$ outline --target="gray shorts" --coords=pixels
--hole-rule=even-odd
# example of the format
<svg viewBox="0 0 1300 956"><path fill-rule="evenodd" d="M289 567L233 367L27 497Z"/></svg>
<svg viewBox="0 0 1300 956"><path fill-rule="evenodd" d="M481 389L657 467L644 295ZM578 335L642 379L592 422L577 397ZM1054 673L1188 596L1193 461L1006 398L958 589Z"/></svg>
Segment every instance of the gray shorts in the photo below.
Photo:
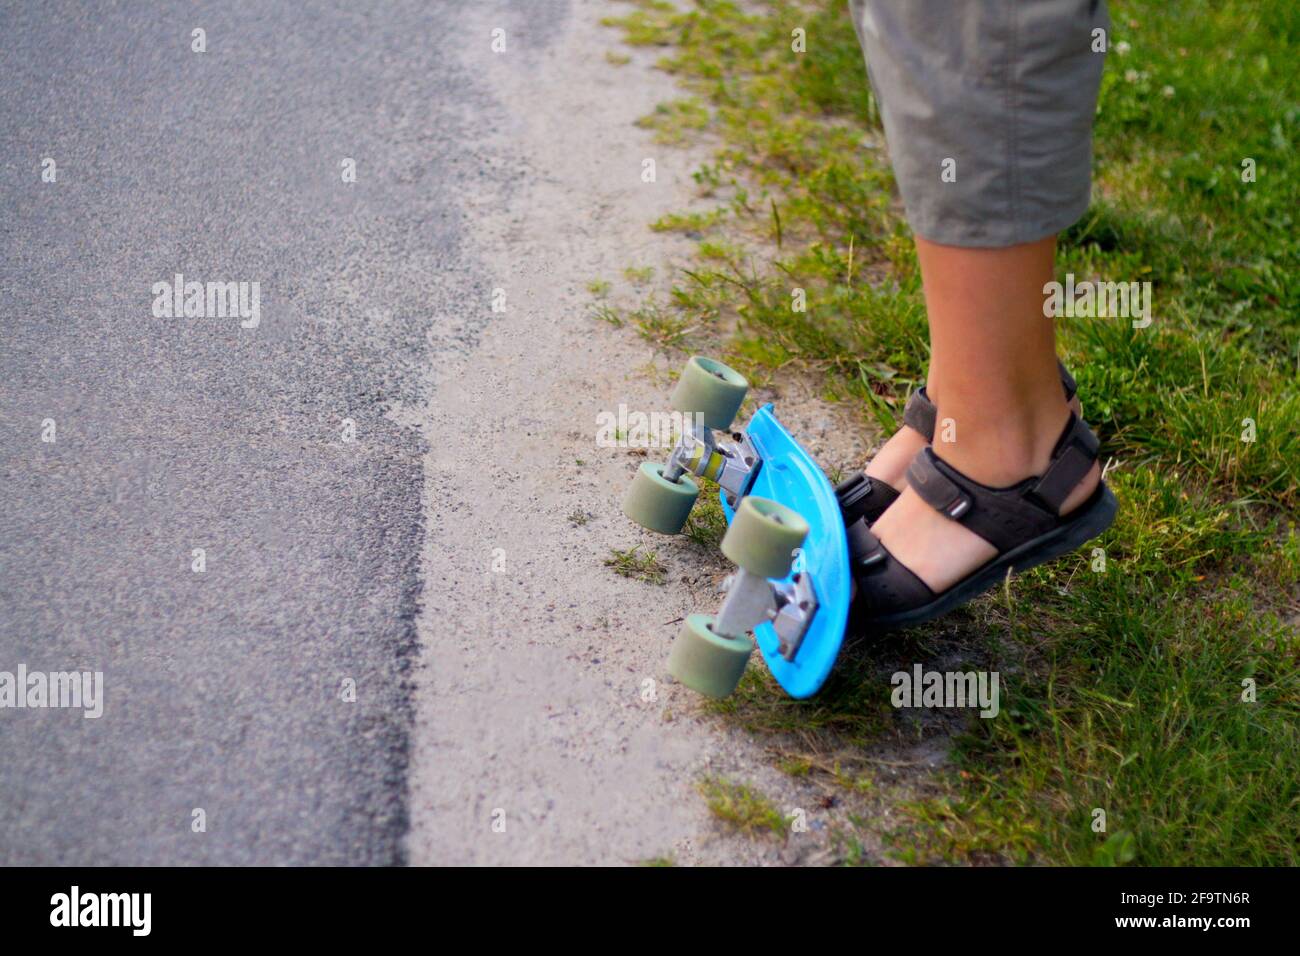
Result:
<svg viewBox="0 0 1300 956"><path fill-rule="evenodd" d="M1089 203L1093 122L1105 53L1093 51L1095 29L1110 31L1106 0L848 0L880 111L894 171L913 232L931 241L955 246L998 247L1033 241L1057 233L1081 218Z"/></svg>

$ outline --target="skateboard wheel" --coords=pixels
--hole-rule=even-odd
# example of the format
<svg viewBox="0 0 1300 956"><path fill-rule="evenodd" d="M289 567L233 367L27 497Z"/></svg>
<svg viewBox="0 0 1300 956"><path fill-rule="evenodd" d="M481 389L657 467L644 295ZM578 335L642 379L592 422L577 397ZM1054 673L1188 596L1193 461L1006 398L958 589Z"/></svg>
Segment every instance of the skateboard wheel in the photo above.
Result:
<svg viewBox="0 0 1300 956"><path fill-rule="evenodd" d="M685 473L674 483L663 476L663 464L647 463L641 464L622 504L623 514L644 528L667 534L675 534L681 531L699 494L699 486Z"/></svg>
<svg viewBox="0 0 1300 956"><path fill-rule="evenodd" d="M801 547L810 527L796 511L769 499L746 496L736 509L734 518L721 543L721 549L726 556L745 571L763 577L774 579L784 578L790 571L795 551Z"/></svg>
<svg viewBox="0 0 1300 956"><path fill-rule="evenodd" d="M726 637L716 634L712 629L715 617L694 613L688 616L672 648L668 663L669 673L681 683L702 694L718 698L725 697L732 693L743 675L753 646L748 637Z"/></svg>
<svg viewBox="0 0 1300 956"><path fill-rule="evenodd" d="M747 393L748 383L744 377L724 364L711 359L696 356L689 359L681 374L671 399L671 406L679 412L701 416L706 427L720 431L728 431Z"/></svg>

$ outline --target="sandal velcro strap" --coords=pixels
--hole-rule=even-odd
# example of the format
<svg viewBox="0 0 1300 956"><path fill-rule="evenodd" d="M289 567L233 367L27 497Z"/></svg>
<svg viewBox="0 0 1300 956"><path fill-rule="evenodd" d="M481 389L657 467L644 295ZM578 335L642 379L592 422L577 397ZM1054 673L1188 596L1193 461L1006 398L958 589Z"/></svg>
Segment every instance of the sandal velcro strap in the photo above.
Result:
<svg viewBox="0 0 1300 956"><path fill-rule="evenodd" d="M848 546L853 564L859 569L865 569L884 561L888 557L888 553L878 538L870 531L865 522L859 521L847 528Z"/></svg>
<svg viewBox="0 0 1300 956"><path fill-rule="evenodd" d="M928 440L932 441L936 423L937 410L935 405L929 400L924 387L914 391L910 396L905 406L903 417L903 422Z"/></svg>
<svg viewBox="0 0 1300 956"><path fill-rule="evenodd" d="M835 490L844 523L847 526L864 517L871 523L897 498L899 493L886 483L875 480L858 471L855 475L837 485Z"/></svg>
<svg viewBox="0 0 1300 956"><path fill-rule="evenodd" d="M854 506L864 497L870 494L872 489L869 478L862 471L858 471L835 486L836 497L842 509Z"/></svg>
<svg viewBox="0 0 1300 956"><path fill-rule="evenodd" d="M1045 474L1005 488L993 488L974 481L942 460L928 447L918 452L907 472L908 483L924 501L985 539L1002 553L1059 525L1060 505L1086 475L1096 458L1100 443L1090 429L1076 417L1072 416L1056 446Z"/></svg>
<svg viewBox="0 0 1300 956"><path fill-rule="evenodd" d="M938 460L932 449L927 447L921 450L913 460L907 472L907 482L926 503L952 519L958 519L969 511L973 503L972 497L955 481L942 472L937 465Z"/></svg>
<svg viewBox="0 0 1300 956"><path fill-rule="evenodd" d="M1095 463L1100 446L1099 439L1086 424L1074 414L1053 451L1051 463L1045 472L1027 493L1052 512L1059 512L1066 499Z"/></svg>

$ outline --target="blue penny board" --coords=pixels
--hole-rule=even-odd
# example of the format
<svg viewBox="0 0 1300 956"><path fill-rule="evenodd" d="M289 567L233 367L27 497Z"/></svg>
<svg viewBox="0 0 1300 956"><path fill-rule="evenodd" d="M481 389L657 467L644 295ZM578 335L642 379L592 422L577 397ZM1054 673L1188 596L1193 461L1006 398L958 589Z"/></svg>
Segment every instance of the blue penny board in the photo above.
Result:
<svg viewBox="0 0 1300 956"><path fill-rule="evenodd" d="M758 410L744 430L763 462L746 493L773 500L794 509L810 524L810 532L787 580L800 570L810 572L820 607L793 661L787 661L778 653L779 639L771 623L762 623L754 633L771 674L793 698L804 698L816 693L827 679L843 642L849 607L851 586L846 534L833 487L816 463L777 420L769 403ZM719 495L729 525L735 515L723 493Z"/></svg>

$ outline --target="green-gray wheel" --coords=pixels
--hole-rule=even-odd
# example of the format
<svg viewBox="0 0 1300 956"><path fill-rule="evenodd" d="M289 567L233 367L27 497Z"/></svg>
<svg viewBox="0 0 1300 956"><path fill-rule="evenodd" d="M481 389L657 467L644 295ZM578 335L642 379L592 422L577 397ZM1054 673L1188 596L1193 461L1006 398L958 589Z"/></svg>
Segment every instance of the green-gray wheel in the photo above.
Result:
<svg viewBox="0 0 1300 956"><path fill-rule="evenodd" d="M729 638L714 633L712 626L715 620L711 615L694 614L688 616L671 650L668 665L669 673L683 684L700 693L713 697L725 697L732 693L742 677L753 646L748 637Z"/></svg>
<svg viewBox="0 0 1300 956"><path fill-rule="evenodd" d="M675 534L681 531L699 494L699 487L689 475L683 474L676 483L664 478L664 465L647 462L641 464L625 497L622 506L624 514L642 527L666 534Z"/></svg>
<svg viewBox="0 0 1300 956"><path fill-rule="evenodd" d="M789 573L796 549L800 548L809 530L808 524L798 513L787 507L769 499L748 496L743 498L736 510L734 518L721 543L722 552L738 566L755 575L776 579L783 578Z"/></svg>
<svg viewBox="0 0 1300 956"><path fill-rule="evenodd" d="M681 374L671 399L672 408L691 415L699 414L707 427L721 431L728 431L747 393L748 383L744 377L724 364L711 359L696 356L689 359Z"/></svg>

